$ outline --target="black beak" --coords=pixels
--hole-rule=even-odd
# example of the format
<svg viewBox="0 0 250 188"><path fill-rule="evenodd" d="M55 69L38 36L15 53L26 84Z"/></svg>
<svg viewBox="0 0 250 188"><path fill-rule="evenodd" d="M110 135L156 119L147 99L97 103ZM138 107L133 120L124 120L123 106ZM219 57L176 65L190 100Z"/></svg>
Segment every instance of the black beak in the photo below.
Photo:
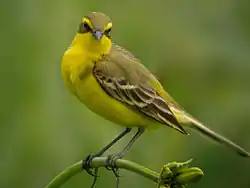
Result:
<svg viewBox="0 0 250 188"><path fill-rule="evenodd" d="M95 38L95 39L99 41L103 36L103 33L101 31L97 30L95 31L93 31L93 35Z"/></svg>

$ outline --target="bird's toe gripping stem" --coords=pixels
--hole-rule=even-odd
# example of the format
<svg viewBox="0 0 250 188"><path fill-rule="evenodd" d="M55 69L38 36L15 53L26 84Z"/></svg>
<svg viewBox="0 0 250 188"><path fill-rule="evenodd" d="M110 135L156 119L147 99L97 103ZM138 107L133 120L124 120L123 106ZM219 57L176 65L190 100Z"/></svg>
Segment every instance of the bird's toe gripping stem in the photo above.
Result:
<svg viewBox="0 0 250 188"><path fill-rule="evenodd" d="M82 162L82 168L90 175L95 177L97 176L96 171L94 171L91 167L91 163L93 159L94 158L100 156L96 154L88 154L90 155L86 155L88 156L84 158Z"/></svg>
<svg viewBox="0 0 250 188"><path fill-rule="evenodd" d="M119 159L120 159L123 157L119 154L112 154L114 155L110 155L108 156L106 161L105 162L105 168L109 170L113 170L112 171L117 178L121 177L120 176L119 173L119 169L116 164L116 160Z"/></svg>

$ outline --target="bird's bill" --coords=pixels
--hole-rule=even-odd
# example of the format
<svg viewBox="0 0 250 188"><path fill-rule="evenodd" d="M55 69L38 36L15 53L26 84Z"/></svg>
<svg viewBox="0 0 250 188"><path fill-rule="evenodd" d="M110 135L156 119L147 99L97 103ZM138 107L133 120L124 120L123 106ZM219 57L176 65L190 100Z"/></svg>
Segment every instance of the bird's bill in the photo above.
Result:
<svg viewBox="0 0 250 188"><path fill-rule="evenodd" d="M97 30L93 32L93 35L95 39L99 41L103 36L103 33L101 31Z"/></svg>

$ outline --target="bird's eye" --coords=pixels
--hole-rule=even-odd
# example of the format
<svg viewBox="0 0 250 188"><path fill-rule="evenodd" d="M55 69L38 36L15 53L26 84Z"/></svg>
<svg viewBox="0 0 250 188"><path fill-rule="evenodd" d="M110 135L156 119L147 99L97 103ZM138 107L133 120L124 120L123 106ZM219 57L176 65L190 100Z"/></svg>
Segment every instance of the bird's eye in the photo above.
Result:
<svg viewBox="0 0 250 188"><path fill-rule="evenodd" d="M87 31L91 31L91 29L89 25L85 22L84 21L84 26Z"/></svg>
<svg viewBox="0 0 250 188"><path fill-rule="evenodd" d="M110 28L106 30L105 29L104 33L106 36L110 38L111 36L111 28Z"/></svg>
<svg viewBox="0 0 250 188"><path fill-rule="evenodd" d="M87 24L89 23L84 22L80 23L80 24L78 32L81 33L86 33L91 31L91 29L89 25Z"/></svg>

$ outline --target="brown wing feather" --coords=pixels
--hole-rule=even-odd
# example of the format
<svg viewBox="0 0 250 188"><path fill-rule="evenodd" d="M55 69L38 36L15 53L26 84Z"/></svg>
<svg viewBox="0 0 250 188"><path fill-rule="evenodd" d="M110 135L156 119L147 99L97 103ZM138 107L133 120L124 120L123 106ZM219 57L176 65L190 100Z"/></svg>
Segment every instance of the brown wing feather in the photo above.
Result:
<svg viewBox="0 0 250 188"><path fill-rule="evenodd" d="M187 134L174 115L164 100L149 83L147 79L145 79L145 71L142 75L144 79L140 79L141 77L140 73L140 69L134 69L129 73L123 68L127 65L123 64L128 62L128 66L131 66L130 62L137 59L132 58L131 54L127 54L128 52L124 54L119 47L119 50L105 56L97 62L96 62L93 70L93 74L102 88L112 97L119 101L123 103L132 109L140 113L161 123L166 124L171 127L174 128L184 134ZM130 74L136 74L136 80L131 80ZM119 66L120 61L122 61L123 65ZM149 75L149 79L152 79L151 75Z"/></svg>

